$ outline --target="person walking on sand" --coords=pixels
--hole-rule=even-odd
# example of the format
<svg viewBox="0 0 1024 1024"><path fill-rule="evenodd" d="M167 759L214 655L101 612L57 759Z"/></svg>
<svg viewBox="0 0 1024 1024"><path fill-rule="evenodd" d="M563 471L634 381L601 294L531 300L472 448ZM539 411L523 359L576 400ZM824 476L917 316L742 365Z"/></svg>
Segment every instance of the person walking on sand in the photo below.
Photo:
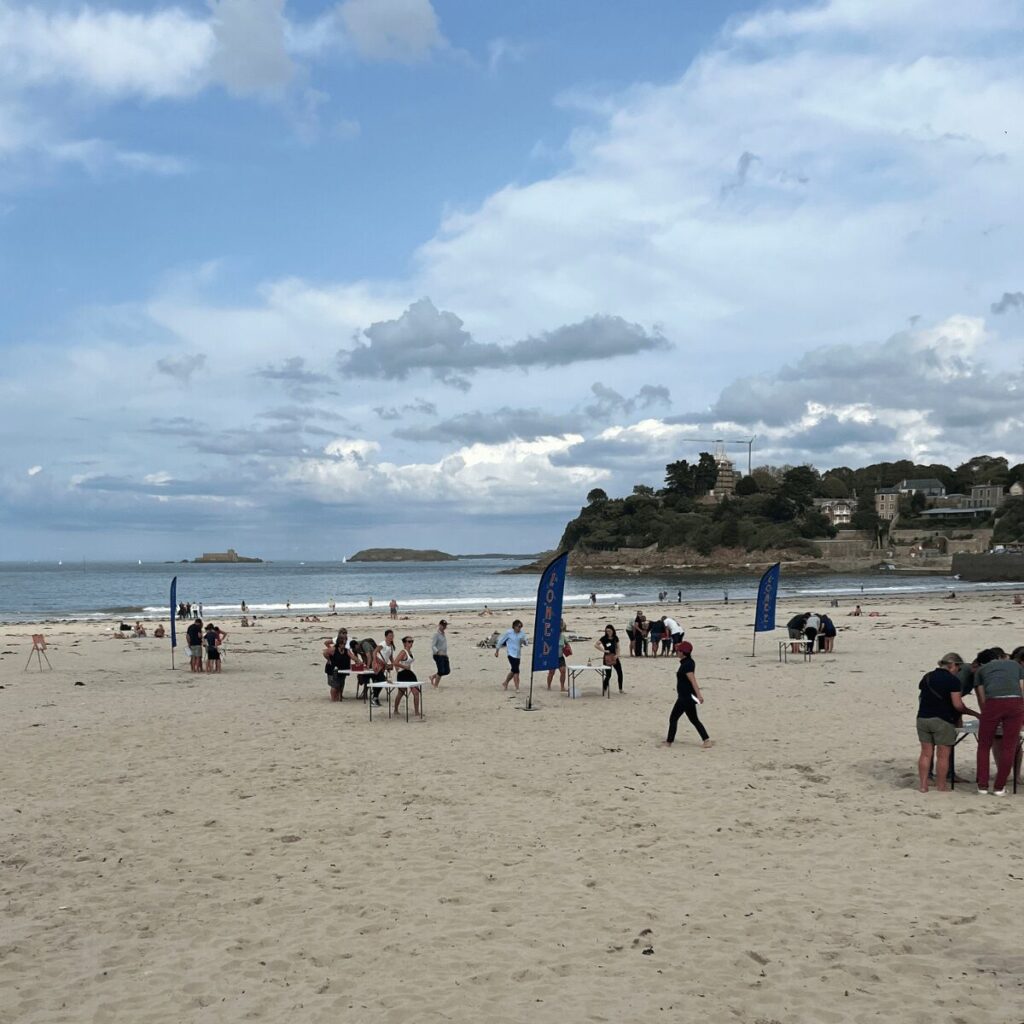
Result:
<svg viewBox="0 0 1024 1024"><path fill-rule="evenodd" d="M442 677L450 674L450 663L448 655L446 631L447 621L443 619L438 622L438 628L432 639L431 650L437 671L429 677L432 687L438 688Z"/></svg>
<svg viewBox="0 0 1024 1024"><path fill-rule="evenodd" d="M705 702L695 675L695 663L692 657L693 645L686 640L678 644L680 661L676 676L677 699L670 714L668 733L664 744L669 747L675 742L679 718L686 715L697 731L702 741L703 750L711 748L713 743L698 716L697 708Z"/></svg>
<svg viewBox="0 0 1024 1024"><path fill-rule="evenodd" d="M512 627L499 637L495 649L495 656L497 658L502 647L506 649L510 670L502 684L502 688L507 690L509 682L513 682L516 692L520 687L520 664L522 647L528 640L523 628L522 620L517 619L512 622Z"/></svg>
<svg viewBox="0 0 1024 1024"><path fill-rule="evenodd" d="M396 599L392 598L389 603L389 615L392 620L397 620L398 616L398 604Z"/></svg>

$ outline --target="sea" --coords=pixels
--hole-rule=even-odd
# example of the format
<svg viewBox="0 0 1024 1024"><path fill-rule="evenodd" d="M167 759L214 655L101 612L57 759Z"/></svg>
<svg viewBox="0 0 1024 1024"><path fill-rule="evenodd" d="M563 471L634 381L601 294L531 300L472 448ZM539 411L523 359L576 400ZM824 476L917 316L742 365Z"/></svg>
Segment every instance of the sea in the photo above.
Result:
<svg viewBox="0 0 1024 1024"><path fill-rule="evenodd" d="M205 618L238 617L242 601L256 616L325 615L332 599L339 614L349 611L388 613L388 602L394 597L401 611L455 612L461 609L526 609L535 605L538 576L503 572L522 562L498 557L431 563L374 563L281 561L235 564L84 562L0 562L0 622L167 619L171 580L177 576L177 599L202 607ZM758 591L759 573L710 575L675 571L656 576L570 574L563 601L567 607L586 605L594 592L600 605L620 605L630 609L654 607L661 591L667 591L667 601L706 602L753 599ZM783 571L779 588L780 599L801 599L807 610L824 608L833 597L845 605L884 596L1008 589L1024 590L1024 583L967 583L950 576L909 574L897 571L879 571L863 574L799 574Z"/></svg>

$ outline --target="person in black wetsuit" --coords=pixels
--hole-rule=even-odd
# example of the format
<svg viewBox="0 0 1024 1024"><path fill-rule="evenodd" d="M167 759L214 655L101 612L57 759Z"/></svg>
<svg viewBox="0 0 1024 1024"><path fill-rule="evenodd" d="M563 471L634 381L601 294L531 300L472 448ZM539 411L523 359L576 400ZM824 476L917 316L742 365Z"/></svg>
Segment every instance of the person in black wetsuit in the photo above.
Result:
<svg viewBox="0 0 1024 1024"><path fill-rule="evenodd" d="M695 664L692 657L693 645L686 640L679 645L680 660L677 676L677 698L670 715L668 733L665 745L670 746L674 743L679 719L684 715L688 717L700 736L703 748L708 749L714 745L697 714L698 706L703 703L703 696L695 676Z"/></svg>

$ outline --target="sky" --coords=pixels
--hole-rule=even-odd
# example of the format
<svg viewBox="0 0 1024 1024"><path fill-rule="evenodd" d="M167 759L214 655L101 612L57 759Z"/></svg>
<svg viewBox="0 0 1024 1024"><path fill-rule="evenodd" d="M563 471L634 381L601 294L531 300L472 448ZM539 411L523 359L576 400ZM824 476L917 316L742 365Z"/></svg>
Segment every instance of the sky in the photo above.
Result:
<svg viewBox="0 0 1024 1024"><path fill-rule="evenodd" d="M336 559L367 546L435 547L454 552L550 550L593 486L621 496L638 483L661 486L665 464L712 448L707 439L753 439L753 465L811 463L820 469L904 458L955 465L980 452L1024 460L1024 0L832 0L763 4L716 0L517 0L231 0L100 3L0 0L0 559L178 559L228 547L265 558ZM743 466L747 446L726 446Z"/></svg>

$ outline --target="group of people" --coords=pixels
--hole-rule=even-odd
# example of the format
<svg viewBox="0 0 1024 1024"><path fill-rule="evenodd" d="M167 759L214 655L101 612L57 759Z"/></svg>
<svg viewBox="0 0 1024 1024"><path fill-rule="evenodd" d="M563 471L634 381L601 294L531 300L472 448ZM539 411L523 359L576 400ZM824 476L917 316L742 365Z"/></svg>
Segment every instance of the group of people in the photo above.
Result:
<svg viewBox="0 0 1024 1024"><path fill-rule="evenodd" d="M811 652L815 650L824 653L833 652L837 628L828 614L807 612L793 617L787 624L788 635L792 642L791 650L794 654L800 650L801 641L808 641L807 649ZM859 605L856 614L860 614Z"/></svg>
<svg viewBox="0 0 1024 1024"><path fill-rule="evenodd" d="M177 616L178 620L184 620L193 618L193 607L191 602L178 602ZM196 608L196 617L202 618L203 608L201 601Z"/></svg>
<svg viewBox="0 0 1024 1024"><path fill-rule="evenodd" d="M918 765L920 792L928 793L933 761L936 788L941 791L949 790L951 753L965 716L979 719L976 770L978 794L988 794L993 756L997 765L992 792L994 796L1006 796L1006 784L1014 767L1019 772L1019 739L1024 721L1024 646L1019 646L1009 656L1001 647L992 647L979 652L969 665L954 651L939 660L937 668L924 675L919 684L917 730L921 748ZM970 707L963 700L972 693L978 701L978 711Z"/></svg>
<svg viewBox="0 0 1024 1024"><path fill-rule="evenodd" d="M394 630L385 629L381 643L370 637L362 640L349 639L347 628L342 627L335 638L325 640L322 654L332 703L343 701L347 676L363 674L366 693L373 706L381 707L381 695L385 684L393 684L395 688L394 713L398 713L403 699L408 700L411 692L415 716L422 718L421 689L415 670L414 637L401 637L401 646L396 646ZM435 670L427 679L435 690L451 671L447 643L447 620L441 619L430 644Z"/></svg>
<svg viewBox="0 0 1024 1024"><path fill-rule="evenodd" d="M631 627L627 629L631 656L672 656L675 646L683 639L683 629L675 619L667 615L649 621L642 610L638 610Z"/></svg>
<svg viewBox="0 0 1024 1024"><path fill-rule="evenodd" d="M204 627L203 620L197 615L185 632L190 655L190 672L220 672L222 663L220 648L228 634L211 622ZM206 659L204 668L204 649Z"/></svg>

